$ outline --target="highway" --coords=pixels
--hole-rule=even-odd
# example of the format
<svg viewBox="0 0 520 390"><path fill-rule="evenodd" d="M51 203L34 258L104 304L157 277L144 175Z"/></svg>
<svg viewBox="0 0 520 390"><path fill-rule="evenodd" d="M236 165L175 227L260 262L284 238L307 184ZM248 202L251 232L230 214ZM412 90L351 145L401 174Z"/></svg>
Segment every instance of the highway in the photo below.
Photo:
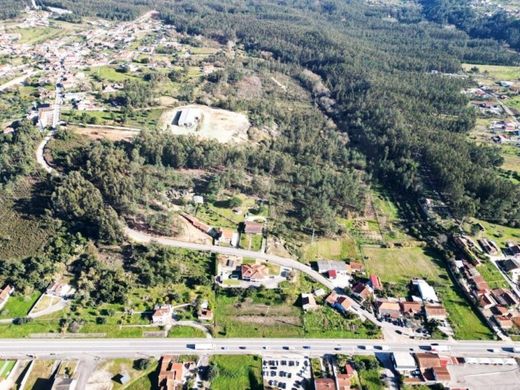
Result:
<svg viewBox="0 0 520 390"><path fill-rule="evenodd" d="M165 354L243 354L276 355L299 354L309 356L321 356L328 353L369 354L376 352L424 352L431 349L443 354L478 357L520 357L520 353L513 353L513 346L520 348L520 343L493 341L428 341L410 340L406 342L387 342L380 340L326 339L261 339L255 338L187 339L148 338L147 339L0 339L0 358L47 358L66 359L91 357L98 358L137 357L158 357ZM202 348L193 348L197 344Z"/></svg>

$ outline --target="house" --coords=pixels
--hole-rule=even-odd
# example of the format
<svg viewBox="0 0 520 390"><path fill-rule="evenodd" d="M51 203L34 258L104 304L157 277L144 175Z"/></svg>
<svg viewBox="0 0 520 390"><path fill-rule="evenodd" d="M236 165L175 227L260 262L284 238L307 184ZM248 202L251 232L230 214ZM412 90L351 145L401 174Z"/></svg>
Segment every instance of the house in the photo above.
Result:
<svg viewBox="0 0 520 390"><path fill-rule="evenodd" d="M269 270L267 266L263 264L242 264L240 269L241 271L241 277L243 281L258 282L263 281L269 277Z"/></svg>
<svg viewBox="0 0 520 390"><path fill-rule="evenodd" d="M406 375L416 370L417 370L417 365L413 355L407 352L393 352L391 356L392 362L395 370L400 373Z"/></svg>
<svg viewBox="0 0 520 390"><path fill-rule="evenodd" d="M428 369L441 367L442 365L441 360L437 354L433 353L416 353L415 356L419 369L423 372Z"/></svg>
<svg viewBox="0 0 520 390"><path fill-rule="evenodd" d="M496 302L491 295L492 294L486 293L484 294L482 294L478 299L478 304L481 308L486 309L488 309L496 305Z"/></svg>
<svg viewBox="0 0 520 390"><path fill-rule="evenodd" d="M340 373L336 375L337 382L337 386L338 390L350 390L351 386L351 380L349 376L349 375Z"/></svg>
<svg viewBox="0 0 520 390"><path fill-rule="evenodd" d="M54 380L52 385L51 390L75 390L77 386L77 380L66 376L63 376L59 375L61 376L56 376Z"/></svg>
<svg viewBox="0 0 520 390"><path fill-rule="evenodd" d="M363 301L369 298L373 295L373 291L371 287L360 282L358 282L352 289L352 293L362 301Z"/></svg>
<svg viewBox="0 0 520 390"><path fill-rule="evenodd" d="M171 305L167 304L165 305L159 305L155 307L154 312L152 316L152 323L158 325L165 325L170 323L172 319L173 315L173 309Z"/></svg>
<svg viewBox="0 0 520 390"><path fill-rule="evenodd" d="M7 285L7 286L3 288L0 292L0 310L3 309L9 298L13 293L14 291L14 287Z"/></svg>
<svg viewBox="0 0 520 390"><path fill-rule="evenodd" d="M160 369L158 377L158 386L159 390L167 390L182 389L184 378L184 367L182 363L178 363L174 361L174 356L167 355L162 357Z"/></svg>
<svg viewBox="0 0 520 390"><path fill-rule="evenodd" d="M510 306L517 305L518 303L518 299L510 290L501 288L499 288L491 290L492 297L496 300L498 304L506 306Z"/></svg>
<svg viewBox="0 0 520 390"><path fill-rule="evenodd" d="M340 296L337 300L334 306L336 309L343 313L345 313L352 305L351 301L345 296Z"/></svg>
<svg viewBox="0 0 520 390"><path fill-rule="evenodd" d="M520 266L519 264L516 260L512 259L508 259L501 261L497 262L499 265L509 276L515 283L518 283L520 279Z"/></svg>
<svg viewBox="0 0 520 390"><path fill-rule="evenodd" d="M408 316L415 316L421 313L422 309L422 302L406 301L405 302L401 302L401 308L403 315Z"/></svg>
<svg viewBox="0 0 520 390"><path fill-rule="evenodd" d="M65 298L70 296L74 294L74 289L68 284L59 282L55 282L49 286L46 291L46 294L58 297Z"/></svg>
<svg viewBox="0 0 520 390"><path fill-rule="evenodd" d="M378 312L381 317L389 317L393 319L398 319L401 315L401 307L399 303L400 302L395 301L383 300L377 300L376 305Z"/></svg>
<svg viewBox="0 0 520 390"><path fill-rule="evenodd" d="M451 377L447 368L445 367L435 367L431 369L431 371L433 375L433 379L438 382L444 384L446 384L451 381Z"/></svg>
<svg viewBox="0 0 520 390"><path fill-rule="evenodd" d="M55 128L59 121L59 110L56 110L54 106L46 104L39 107L38 110L38 124L41 129L52 127Z"/></svg>
<svg viewBox="0 0 520 390"><path fill-rule="evenodd" d="M440 302L433 287L428 284L425 280L421 279L416 279L412 280L412 285L417 289L422 300L426 302L436 303Z"/></svg>
<svg viewBox="0 0 520 390"><path fill-rule="evenodd" d="M516 259L520 259L520 244L516 244L516 245L509 243L508 242L506 249L507 255L515 258Z"/></svg>
<svg viewBox="0 0 520 390"><path fill-rule="evenodd" d="M324 273L328 273L333 270L336 274L339 273L346 274L350 272L350 268L349 264L346 263L341 261L325 260L321 260L317 261L318 272L323 274Z"/></svg>
<svg viewBox="0 0 520 390"><path fill-rule="evenodd" d="M327 297L325 300L325 302L332 306L334 305L338 297L338 294L334 291L332 291Z"/></svg>
<svg viewBox="0 0 520 390"><path fill-rule="evenodd" d="M353 273L360 273L365 271L364 265L361 263L352 261L349 263L352 274Z"/></svg>
<svg viewBox="0 0 520 390"><path fill-rule="evenodd" d="M489 290L489 286L488 284L480 274L477 274L470 279L472 282L478 294L482 294L488 291Z"/></svg>
<svg viewBox="0 0 520 390"><path fill-rule="evenodd" d="M316 303L314 296L312 294L308 294L302 293L301 295L302 309L305 311L310 311L315 310L318 306Z"/></svg>
<svg viewBox="0 0 520 390"><path fill-rule="evenodd" d="M425 305L424 310L425 308L425 313L427 321L428 320L437 320L441 321L446 320L448 315L446 309L441 305Z"/></svg>
<svg viewBox="0 0 520 390"><path fill-rule="evenodd" d="M382 284L378 276L374 274L373 274L369 276L369 283L373 290L375 291L379 291L383 290Z"/></svg>
<svg viewBox="0 0 520 390"><path fill-rule="evenodd" d="M318 378L320 379L315 379L314 384L314 386L315 390L335 390L336 388L334 379L330 378Z"/></svg>
<svg viewBox="0 0 520 390"><path fill-rule="evenodd" d="M516 328L520 329L520 315L518 315L513 317L512 316L511 320L513 324Z"/></svg>
<svg viewBox="0 0 520 390"><path fill-rule="evenodd" d="M511 319L511 318L504 316L495 316L494 318L496 322L500 327L500 328L504 330L508 330L513 328L513 322Z"/></svg>
<svg viewBox="0 0 520 390"><path fill-rule="evenodd" d="M257 235L258 234L262 234L264 225L261 223L256 222L252 221L246 221L244 224L244 233L249 234Z"/></svg>
<svg viewBox="0 0 520 390"><path fill-rule="evenodd" d="M207 308L201 308L198 314L198 319L202 321L212 321L213 319L213 311L210 309L206 307Z"/></svg>

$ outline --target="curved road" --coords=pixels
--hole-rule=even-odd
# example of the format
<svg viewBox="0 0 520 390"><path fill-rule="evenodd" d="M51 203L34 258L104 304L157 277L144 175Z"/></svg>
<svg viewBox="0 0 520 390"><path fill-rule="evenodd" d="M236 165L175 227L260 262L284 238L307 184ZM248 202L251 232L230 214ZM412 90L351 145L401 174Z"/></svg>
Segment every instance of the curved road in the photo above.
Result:
<svg viewBox="0 0 520 390"><path fill-rule="evenodd" d="M37 162L47 173L51 174L55 173L55 171L47 162L44 157L44 151L45 147L47 144L55 134L57 130L51 130L45 137L38 146L36 152L36 158Z"/></svg>

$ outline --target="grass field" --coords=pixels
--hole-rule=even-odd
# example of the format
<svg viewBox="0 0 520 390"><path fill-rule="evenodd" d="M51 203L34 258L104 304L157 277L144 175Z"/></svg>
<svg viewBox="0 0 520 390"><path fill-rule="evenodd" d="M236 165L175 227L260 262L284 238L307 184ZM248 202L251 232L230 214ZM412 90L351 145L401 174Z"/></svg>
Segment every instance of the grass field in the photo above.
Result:
<svg viewBox="0 0 520 390"><path fill-rule="evenodd" d="M307 261L311 261L324 258L327 259L338 260L358 258L359 254L357 248L356 241L352 238L348 236L340 239L328 239L324 238L316 240L314 243L310 244L310 243L305 246L303 252L303 259Z"/></svg>
<svg viewBox="0 0 520 390"><path fill-rule="evenodd" d="M464 298L452 285L446 285L441 287L436 288L440 298L441 299L449 314L449 320L455 332L456 339L468 340L472 339L481 340L493 339L493 334L490 329L485 326L479 318L473 311Z"/></svg>
<svg viewBox="0 0 520 390"><path fill-rule="evenodd" d="M168 337L175 338L205 338L205 333L198 329L192 327L186 326L175 326L168 332Z"/></svg>
<svg viewBox="0 0 520 390"><path fill-rule="evenodd" d="M108 66L100 66L98 67L92 67L89 72L93 76L97 77L102 80L112 82L122 82L126 80L136 78L130 73L126 73L118 72L115 68Z"/></svg>
<svg viewBox="0 0 520 390"><path fill-rule="evenodd" d="M489 261L485 261L480 264L477 268L480 273L484 279L489 285L491 289L498 288L508 288L509 286L507 282L502 275L493 264Z"/></svg>
<svg viewBox="0 0 520 390"><path fill-rule="evenodd" d="M471 222L474 223L480 223L484 226L485 230L482 234L482 236L485 236L494 241L501 247L505 247L506 242L520 242L520 228L514 228L491 223L486 221L473 219Z"/></svg>
<svg viewBox="0 0 520 390"><path fill-rule="evenodd" d="M0 319L5 318L10 318L25 317L28 313L31 308L38 299L42 293L39 292L33 292L30 296L18 295L14 295L10 297L8 301L4 307L0 312Z"/></svg>
<svg viewBox="0 0 520 390"><path fill-rule="evenodd" d="M468 71L474 67L478 68L480 73L487 73L491 78L498 80L516 80L520 78L520 67L516 66L509 66L487 65L462 64L463 70Z"/></svg>
<svg viewBox="0 0 520 390"><path fill-rule="evenodd" d="M49 27L39 27L37 28L25 28L14 31L16 33L20 33L21 37L19 42L23 44L36 44L52 39L56 38L62 34L63 30L57 28Z"/></svg>
<svg viewBox="0 0 520 390"><path fill-rule="evenodd" d="M261 358L257 356L244 355L236 356L226 356L219 355L211 357L211 361L217 365L219 374L211 383L211 390L258 390L263 389L261 370Z"/></svg>
<svg viewBox="0 0 520 390"><path fill-rule="evenodd" d="M52 381L50 379L55 361L51 360L35 360L33 363L33 368L28 377L25 388L35 390L46 390L52 388Z"/></svg>
<svg viewBox="0 0 520 390"><path fill-rule="evenodd" d="M376 273L384 282L397 283L408 283L412 277L421 277L431 281L438 281L442 271L436 263L433 257L426 253L424 249L419 247L403 248L381 248L364 246L362 249L365 257L365 264L369 273Z"/></svg>

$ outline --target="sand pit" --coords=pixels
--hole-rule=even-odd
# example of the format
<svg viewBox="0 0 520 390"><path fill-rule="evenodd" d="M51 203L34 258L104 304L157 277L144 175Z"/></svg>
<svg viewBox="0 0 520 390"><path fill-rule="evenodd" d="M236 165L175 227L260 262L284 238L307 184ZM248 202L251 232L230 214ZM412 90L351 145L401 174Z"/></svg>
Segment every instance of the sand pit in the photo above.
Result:
<svg viewBox="0 0 520 390"><path fill-rule="evenodd" d="M234 112L220 109L216 109L201 105L188 105L164 112L159 120L160 126L163 130L168 130L177 135L194 135L204 139L212 139L222 143L239 143L247 141L248 137L247 134L250 124L247 118L244 114Z"/></svg>

